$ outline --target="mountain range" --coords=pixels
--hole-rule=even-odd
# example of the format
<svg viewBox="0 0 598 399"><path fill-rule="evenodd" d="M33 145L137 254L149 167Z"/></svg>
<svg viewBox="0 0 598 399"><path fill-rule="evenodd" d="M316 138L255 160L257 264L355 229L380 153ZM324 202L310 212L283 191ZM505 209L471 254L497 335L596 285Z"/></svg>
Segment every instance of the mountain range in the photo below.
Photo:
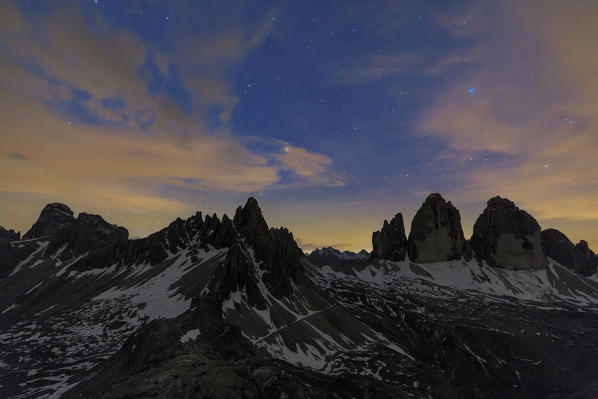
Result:
<svg viewBox="0 0 598 399"><path fill-rule="evenodd" d="M506 198L492 197L475 223L471 238L464 238L459 211L439 194L430 194L414 217L407 237L401 212L372 234L372 252L342 252L330 247L304 254L287 228L269 228L254 197L236 209L234 217L196 214L185 220L177 219L161 230L142 239L129 239L127 230L86 212L76 216L66 204L49 203L26 234L0 228L0 397L13 398L428 398L598 398L598 258L585 241L574 244L559 230L542 228L531 215Z"/></svg>

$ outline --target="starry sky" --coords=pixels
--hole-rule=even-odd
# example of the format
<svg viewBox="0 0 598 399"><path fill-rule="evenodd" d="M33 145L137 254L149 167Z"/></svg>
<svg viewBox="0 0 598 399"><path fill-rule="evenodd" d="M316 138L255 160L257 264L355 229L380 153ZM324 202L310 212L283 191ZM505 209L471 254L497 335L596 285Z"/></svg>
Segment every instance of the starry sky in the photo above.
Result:
<svg viewBox="0 0 598 399"><path fill-rule="evenodd" d="M100 213L110 222L126 226L134 237L142 237L163 227L177 217L186 217L198 211L230 214L251 195L257 198L270 225L289 227L304 250L330 245L349 250L371 249L371 232L400 210L405 216L407 231L413 215L429 193L438 191L460 209L466 237L489 198L497 194L510 198L537 218L543 228L556 227L576 242L585 238L595 250L598 246L598 98L598 2L578 0L431 1L295 0L268 2L235 0L189 1L92 0L88 1L4 1L0 4L0 225L26 231L47 202L64 202L76 212Z"/></svg>

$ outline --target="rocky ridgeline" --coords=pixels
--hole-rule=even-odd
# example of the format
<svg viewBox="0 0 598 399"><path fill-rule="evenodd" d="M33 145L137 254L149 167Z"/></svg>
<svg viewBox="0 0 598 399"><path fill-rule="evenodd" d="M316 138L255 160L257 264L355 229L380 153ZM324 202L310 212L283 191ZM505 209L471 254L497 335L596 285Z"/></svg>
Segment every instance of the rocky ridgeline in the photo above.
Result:
<svg viewBox="0 0 598 399"><path fill-rule="evenodd" d="M227 293L246 287L253 303L261 306L262 301L253 294L256 290L254 263L261 264L264 269L263 278L276 296L283 296L291 290L291 281L300 279L303 274L300 259L303 255L290 232L285 228L275 229L269 228L255 199L250 197L244 207L239 207L232 220L224 214L221 221L216 214L203 217L201 211L185 220L178 218L165 228L145 238L128 240L128 232L125 228L106 222L101 216L81 213L75 218L71 209L64 204L52 203L45 206L38 219L24 236L22 240L49 240L44 256L55 256L65 259L80 256L76 269L102 268L115 264L125 267L129 265L146 263L154 265L185 248L194 259L201 250L229 248L224 265L212 288ZM385 259L393 261L409 260L420 263L440 262L477 257L491 266L512 269L534 269L546 267L546 256L584 275L594 274L598 265L598 257L588 247L587 242L581 241L575 245L562 233L554 229L541 230L539 224L531 215L515 206L512 201L498 196L490 199L486 208L476 221L470 241L465 239L458 209L437 192L428 196L412 220L410 234L406 237L403 216L399 212L389 221L385 220L381 229L373 233L371 259ZM20 240L20 233L0 227L0 249L4 265L0 263L0 276L6 275L9 266L24 259L37 247L24 245L16 248L9 243ZM367 258L367 252L363 251L358 254L344 253L331 248L312 252L309 258L314 264L364 262Z"/></svg>
<svg viewBox="0 0 598 399"><path fill-rule="evenodd" d="M233 222L225 214L218 233L227 237L225 246L229 247L223 267L217 270L215 278L210 283L209 290L211 294L216 293L219 301L225 298L232 292L245 289L250 305L263 310L266 306L265 299L258 288L258 271L256 265L263 271L262 278L271 293L277 297L281 297L289 294L292 288L292 281L296 282L303 278L303 269L301 263L302 252L297 245L292 234L285 228L268 228L257 202L254 198L249 198L245 206L237 208Z"/></svg>
<svg viewBox="0 0 598 399"><path fill-rule="evenodd" d="M370 253L363 249L357 253L350 251L344 251L342 252L332 247L324 247L321 249L317 248L310 253L307 257L311 263L318 265L330 265L353 264L365 264L369 259Z"/></svg>
<svg viewBox="0 0 598 399"><path fill-rule="evenodd" d="M200 251L229 248L224 263L210 288L224 298L231 292L245 288L253 305L263 305L263 298L258 297L255 262L263 268L262 278L275 296L283 296L290 292L292 285L291 280L297 281L304 275L300 260L303 255L290 232L285 228L269 228L255 199L250 197L245 206L237 208L233 221L225 214L220 221L216 214L203 217L200 211L186 220L178 218L165 228L145 238L129 240L127 230L123 227L108 223L101 216L81 213L75 218L71 209L67 205L57 203L49 204L43 209L38 219L23 238L32 240L49 241L43 255L69 259L80 257L73 269L79 270L108 267L115 264L121 267L144 263L155 265L182 250L188 250L192 259L196 259ZM9 259L11 264L26 258L36 246L32 245L18 252L16 248L10 247L1 259ZM16 233L2 229L0 233L12 240L19 239Z"/></svg>
<svg viewBox="0 0 598 399"><path fill-rule="evenodd" d="M561 264L572 269L581 274L586 275L596 274L598 262L598 258L588 247L587 242L582 240L575 246L565 234L555 229L549 228L541 232L542 246L546 255Z"/></svg>
<svg viewBox="0 0 598 399"><path fill-rule="evenodd" d="M598 258L588 247L587 242L583 241L575 245L562 233L554 229L549 229L542 232L539 224L530 214L520 209L510 200L497 196L489 200L486 208L475 222L471 241L466 241L462 230L459 211L451 203L444 200L440 194L435 193L428 196L412 220L411 229L408 240L405 235L403 217L400 212L389 222L385 220L382 229L373 233L372 238L373 251L371 257L375 259L385 259L395 261L402 261L408 258L413 262L424 263L440 262L463 259L468 260L476 256L491 266L509 269L536 269L545 267L547 263L547 256L563 265L584 275L590 275L596 273Z"/></svg>

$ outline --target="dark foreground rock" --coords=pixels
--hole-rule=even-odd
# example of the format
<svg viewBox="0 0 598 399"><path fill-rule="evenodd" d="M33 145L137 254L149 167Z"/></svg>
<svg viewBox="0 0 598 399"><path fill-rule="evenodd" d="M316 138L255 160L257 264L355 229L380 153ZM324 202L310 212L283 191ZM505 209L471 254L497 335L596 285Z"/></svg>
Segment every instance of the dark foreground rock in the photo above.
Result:
<svg viewBox="0 0 598 399"><path fill-rule="evenodd" d="M540 225L530 214L516 207L512 201L496 196L488 201L486 208L474 223L473 234L470 241L473 251L491 266L512 269L531 269L542 268L546 266L546 258L541 245L541 232Z"/></svg>
<svg viewBox="0 0 598 399"><path fill-rule="evenodd" d="M20 238L20 232L16 232L12 229L8 230L1 226L0 227L0 241L12 241L19 240Z"/></svg>

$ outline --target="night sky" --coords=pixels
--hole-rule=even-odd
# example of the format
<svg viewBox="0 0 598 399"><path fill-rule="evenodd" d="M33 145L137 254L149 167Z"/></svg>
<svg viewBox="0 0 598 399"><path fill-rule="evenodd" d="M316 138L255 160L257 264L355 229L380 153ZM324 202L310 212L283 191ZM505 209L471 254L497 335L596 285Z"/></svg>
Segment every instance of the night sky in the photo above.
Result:
<svg viewBox="0 0 598 399"><path fill-rule="evenodd" d="M535 216L543 228L556 227L575 241L586 238L594 250L598 247L598 1L539 0L533 1L190 1L32 1L0 1L0 225L26 231L47 202L64 202L76 211L96 212L140 237L160 229L177 217L186 217L198 211L230 214L251 195L257 198L270 225L289 227L305 251L326 245L355 250L371 248L371 232L401 210L409 227L412 216L430 192L439 192L460 209L466 237L490 196L506 196Z"/></svg>

